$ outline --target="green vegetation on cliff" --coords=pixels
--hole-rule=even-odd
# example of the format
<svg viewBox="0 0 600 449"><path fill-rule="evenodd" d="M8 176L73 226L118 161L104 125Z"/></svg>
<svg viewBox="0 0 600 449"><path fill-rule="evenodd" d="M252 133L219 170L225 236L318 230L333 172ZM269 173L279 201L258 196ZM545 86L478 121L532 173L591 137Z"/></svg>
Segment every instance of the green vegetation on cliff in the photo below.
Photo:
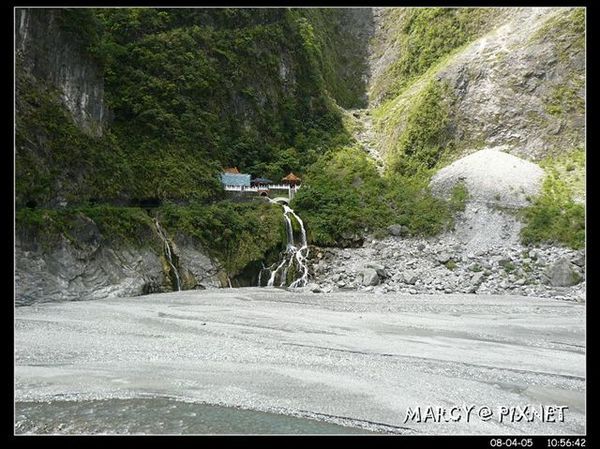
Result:
<svg viewBox="0 0 600 449"><path fill-rule="evenodd" d="M65 10L59 15L62 28L68 36L79 34L82 52L93 56L103 66L106 102L113 116L102 137L94 141L77 129L60 103L58 94L51 96L32 86L21 69L17 72L18 167L17 206L32 202L42 205L53 204L57 198L80 203L95 197L105 200L144 198L203 201L218 199L221 194L217 176L222 166L234 166L255 175L278 179L291 170L302 171L327 149L348 142L337 108L325 89L319 54L331 54L313 42L308 20L287 9L124 9ZM323 24L335 18L325 15L319 18ZM322 31L316 35L325 38Z"/></svg>
<svg viewBox="0 0 600 449"><path fill-rule="evenodd" d="M451 124L451 108L452 92L447 85L441 82L430 80L417 95L411 98L411 102L401 118L404 124L397 140L394 145L389 148L386 154L387 160L387 169L390 175L415 175L424 173L436 167L445 154L452 152L453 146L449 129ZM386 126L398 126L395 119L391 116Z"/></svg>
<svg viewBox="0 0 600 449"><path fill-rule="evenodd" d="M366 84L365 79L362 75L367 73L368 39L364 36L356 35L360 27L369 26L368 22L372 20L372 14L368 9L357 12L350 9L322 8L291 9L290 14L296 17L296 23L301 32L307 49L314 57L313 61L321 76L328 95L344 108L366 107Z"/></svg>
<svg viewBox="0 0 600 449"><path fill-rule="evenodd" d="M582 203L585 190L585 152L581 150L576 150L558 158L548 158L540 164L546 169L546 176L540 194L533 200L532 205L522 211L525 224L521 232L522 241L526 244L536 244L547 242L569 246L573 248L581 248L585 246L585 207Z"/></svg>
<svg viewBox="0 0 600 449"><path fill-rule="evenodd" d="M101 68L110 118L97 138L79 129L63 104L61 93L44 80L33 78L17 57L16 176L17 227L44 232L49 242L58 235L72 235L72 223L90 218L104 235L132 244L144 244L136 237L151 231L151 218L141 208L116 206L136 205L142 200L160 200L164 205L155 210L170 235L178 233L195 238L232 276L278 252L284 239L280 209L260 202L238 204L226 200L217 175L225 166L236 166L244 172L277 180L290 171L302 174L303 184L292 205L306 222L310 243L325 245L349 244L368 233L377 233L390 224L404 224L412 235L432 235L452 225L452 214L464 208L467 192L459 185L449 202L434 198L427 187L431 174L457 155L460 142L455 141L456 105L453 89L437 76L462 49L490 27L498 10L478 8L403 8L389 11L384 26L389 27L402 51L374 81L373 94L379 105L371 112L386 162L386 174L382 178L363 150L356 147L339 108L364 107L367 42L351 24L365 25L373 17L344 9L232 8L193 9L123 8L115 9L70 9L57 11L62 32L80 46L82 55ZM583 208L569 200L574 191L561 173L548 177L542 194L525 213L524 241L533 242L550 240L577 246L583 241ZM583 80L575 79L546 92L543 101L548 116L561 117L582 109ZM581 35L584 17L583 9L550 20L545 35L558 28ZM560 57L570 57L570 49L557 40Z"/></svg>
<svg viewBox="0 0 600 449"><path fill-rule="evenodd" d="M395 31L395 40L400 47L399 56L390 66L374 87L374 96L378 98L393 98L402 92L409 84L420 76L426 73L428 69L454 50L471 41L485 31L494 18L496 11L490 8L398 8L389 12L385 23Z"/></svg>
<svg viewBox="0 0 600 449"><path fill-rule="evenodd" d="M64 237L76 247L91 241L97 243L104 242L116 246L153 246L159 250L160 242L153 229L153 223L151 217L143 210L139 208L110 206L106 205L94 206L87 205L62 209L36 209L24 208L17 210L15 219L18 234L29 242L36 242L46 249L50 250L60 244L61 238Z"/></svg>
<svg viewBox="0 0 600 449"><path fill-rule="evenodd" d="M282 212L280 207L258 200L247 203L239 203L224 201L210 205L194 204L184 207L171 204L161 207L157 212L161 222L171 234L181 233L196 239L209 251L209 255L221 264L228 276L233 277L239 274L248 264L260 262L278 255L283 247L285 238L282 223Z"/></svg>
<svg viewBox="0 0 600 449"><path fill-rule="evenodd" d="M59 99L59 92L19 70L19 61L17 61L16 121L15 196L17 208L27 205L40 205L54 204L58 201L78 202L93 197L118 197L127 181L134 178L127 163L127 158L120 146L115 145L115 136L109 132L101 139L92 137L86 134L75 125L72 118Z"/></svg>
<svg viewBox="0 0 600 449"><path fill-rule="evenodd" d="M411 234L431 235L440 231L451 222L451 210L446 202L432 197L423 178L412 177L383 178L378 173L373 163L362 150L352 146L324 155L309 170L304 180L304 184L295 197L293 205L306 222L310 239L314 244L327 246L351 244L356 236L361 236L368 232L375 232L393 223L407 226Z"/></svg>

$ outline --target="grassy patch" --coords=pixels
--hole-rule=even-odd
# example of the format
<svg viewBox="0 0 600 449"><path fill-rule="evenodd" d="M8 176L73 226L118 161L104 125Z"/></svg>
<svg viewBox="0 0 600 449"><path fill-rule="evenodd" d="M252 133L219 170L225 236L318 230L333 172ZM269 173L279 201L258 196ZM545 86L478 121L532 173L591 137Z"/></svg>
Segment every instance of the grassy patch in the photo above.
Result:
<svg viewBox="0 0 600 449"><path fill-rule="evenodd" d="M483 271L483 267L480 265L476 263L469 267L469 270L473 272L479 272Z"/></svg>
<svg viewBox="0 0 600 449"><path fill-rule="evenodd" d="M516 266L512 262L508 261L502 265L503 268L506 273L511 273L515 271L516 270Z"/></svg>
<svg viewBox="0 0 600 449"><path fill-rule="evenodd" d="M443 264L447 267L446 268L452 271L457 268L457 264L454 260L450 259L445 263Z"/></svg>
<svg viewBox="0 0 600 449"><path fill-rule="evenodd" d="M546 112L551 115L560 117L560 116L569 114L578 113L583 114L585 111L585 103L582 82L578 83L573 81L566 85L556 86L548 96L543 99Z"/></svg>
<svg viewBox="0 0 600 449"><path fill-rule="evenodd" d="M584 205L573 201L574 186L578 184L562 176L560 168L555 167L548 160L543 164L546 171L546 175L541 192L533 201L532 205L524 209L522 213L525 224L521 232L521 238L524 244L538 244L544 242L562 244L577 249L585 246L585 209ZM581 152L574 152L571 160L580 161Z"/></svg>
<svg viewBox="0 0 600 449"><path fill-rule="evenodd" d="M449 203L450 207L453 212L460 212L465 210L466 204L468 200L469 196L468 188L464 182L458 182L452 189Z"/></svg>
<svg viewBox="0 0 600 449"><path fill-rule="evenodd" d="M563 153L557 156L547 158L539 163L547 172L560 179L566 186L573 198L583 198L585 194L585 169L586 157L585 150L581 148L577 148L568 152Z"/></svg>

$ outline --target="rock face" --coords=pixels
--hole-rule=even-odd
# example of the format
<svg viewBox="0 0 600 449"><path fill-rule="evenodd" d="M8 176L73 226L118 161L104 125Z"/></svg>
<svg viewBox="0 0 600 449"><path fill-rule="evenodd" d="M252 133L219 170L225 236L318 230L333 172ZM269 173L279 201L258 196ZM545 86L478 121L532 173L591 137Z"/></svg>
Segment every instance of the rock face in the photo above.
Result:
<svg viewBox="0 0 600 449"><path fill-rule="evenodd" d="M61 235L61 240L50 249L46 248L34 239L17 237L15 251L15 304L22 305L39 302L98 299L117 296L134 296L156 292L170 291L172 288L166 275L163 257L152 247L132 247L114 246L103 242L96 226L91 220L82 219L81 227L78 225L71 241ZM184 288L203 288L220 286L217 269L210 259L189 242L183 242L176 248Z"/></svg>
<svg viewBox="0 0 600 449"><path fill-rule="evenodd" d="M431 78L448 84L454 98L451 131L455 140L459 145L457 157L472 153L482 148L501 147L507 152L527 159L536 161L551 154L583 146L585 134L585 56L582 11L575 8L495 8L479 36L439 65L434 74L428 74L393 100L400 104L411 104ZM405 23L398 21L398 11L394 8L376 9L374 15L376 24L374 39L376 46L371 53L371 88L387 84L394 78L393 66L402 51L396 35ZM400 118L398 125L381 136L382 144L379 149L382 154L387 154L389 144L395 142L405 124ZM378 94L371 93L371 100L376 106L381 100L382 88Z"/></svg>
<svg viewBox="0 0 600 449"><path fill-rule="evenodd" d="M75 247L67 240L63 239L58 247L48 252L17 239L15 251L15 303L18 305L52 301L99 299L114 296L128 296L161 291L164 276L160 259L157 255L148 249L134 250L117 250L103 246L95 248L91 247L81 250Z"/></svg>
<svg viewBox="0 0 600 449"><path fill-rule="evenodd" d="M563 257L547 267L544 273L546 282L553 286L562 287L566 287L575 285L582 281L583 278L576 266L567 259Z"/></svg>
<svg viewBox="0 0 600 449"><path fill-rule="evenodd" d="M457 120L457 134L474 141L485 141L487 146L505 145L508 151L519 156L537 160L556 147L572 148L583 143L585 123L583 103L585 84L585 54L581 39L581 32L575 33L568 28L574 21L572 8L523 8L508 12L507 19L501 25L473 43L444 70L440 74L440 78L448 80L457 94L458 102L456 106L462 119ZM577 102L570 107L560 103L560 109L553 110L553 100L568 88L569 94Z"/></svg>
<svg viewBox="0 0 600 449"><path fill-rule="evenodd" d="M372 263L367 263L364 268L376 270L375 271L379 277L383 278L387 277L387 273L384 265L378 263L374 263L370 262Z"/></svg>
<svg viewBox="0 0 600 449"><path fill-rule="evenodd" d="M195 244L193 240L185 236L177 236L175 237L176 249L176 253L178 257L181 272L184 279L184 284L186 288L203 288L220 287L221 283L218 277L218 270L215 264L208 256L198 249L199 245Z"/></svg>
<svg viewBox="0 0 600 449"><path fill-rule="evenodd" d="M16 8L15 12L16 16L16 54L26 70L32 73L36 78L47 81L61 91L61 99L80 128L91 135L102 136L103 127L109 116L109 112L104 103L104 82L99 67L83 50L73 37L66 34L59 25L61 10Z"/></svg>

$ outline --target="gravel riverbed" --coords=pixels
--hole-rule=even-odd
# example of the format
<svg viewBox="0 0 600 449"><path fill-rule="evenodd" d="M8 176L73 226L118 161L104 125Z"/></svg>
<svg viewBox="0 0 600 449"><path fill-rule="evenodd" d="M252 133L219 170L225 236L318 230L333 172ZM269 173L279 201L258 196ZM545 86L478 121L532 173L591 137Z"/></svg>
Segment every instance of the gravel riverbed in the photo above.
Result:
<svg viewBox="0 0 600 449"><path fill-rule="evenodd" d="M305 418L375 432L415 434L577 434L585 431L585 306L579 303L532 297L497 295L412 295L347 292L312 294L273 289L248 288L194 291L89 301L39 304L15 308L15 397L19 414L15 418L21 432L36 432L34 403L68 401L94 401L163 398L190 403L217 405ZM473 416L456 421L405 419L409 408L488 407L496 413L489 421ZM564 422L501 421L497 412L502 407L521 407L565 406ZM138 425L147 433L160 433L163 428L148 421ZM46 429L59 429L60 422L46 423ZM201 429L185 420L187 429ZM111 432L96 425L94 432ZM253 433L253 423L248 420L248 433ZM69 420L64 413L53 418ZM60 429L72 429L66 421Z"/></svg>

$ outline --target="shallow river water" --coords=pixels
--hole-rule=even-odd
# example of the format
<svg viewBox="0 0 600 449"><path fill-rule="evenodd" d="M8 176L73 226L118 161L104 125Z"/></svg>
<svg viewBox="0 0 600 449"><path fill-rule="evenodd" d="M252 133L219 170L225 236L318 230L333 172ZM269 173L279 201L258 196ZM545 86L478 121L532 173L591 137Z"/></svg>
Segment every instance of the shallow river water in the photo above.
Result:
<svg viewBox="0 0 600 449"><path fill-rule="evenodd" d="M184 402L166 398L134 398L99 400L39 402L24 402L16 404L15 432L19 434L207 434L359 434L372 433L365 430L342 426L320 421L264 412Z"/></svg>

